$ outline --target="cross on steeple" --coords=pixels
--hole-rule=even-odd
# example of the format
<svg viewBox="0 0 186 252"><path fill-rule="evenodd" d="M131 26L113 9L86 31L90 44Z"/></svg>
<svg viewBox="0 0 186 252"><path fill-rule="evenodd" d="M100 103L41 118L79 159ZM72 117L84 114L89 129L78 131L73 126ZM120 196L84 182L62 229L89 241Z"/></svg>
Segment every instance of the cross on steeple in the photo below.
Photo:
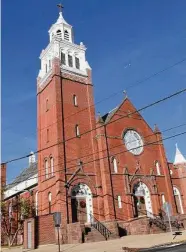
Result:
<svg viewBox="0 0 186 252"><path fill-rule="evenodd" d="M62 4L60 3L61 4L57 4L58 9L59 7L59 12L62 12L63 7L64 8Z"/></svg>

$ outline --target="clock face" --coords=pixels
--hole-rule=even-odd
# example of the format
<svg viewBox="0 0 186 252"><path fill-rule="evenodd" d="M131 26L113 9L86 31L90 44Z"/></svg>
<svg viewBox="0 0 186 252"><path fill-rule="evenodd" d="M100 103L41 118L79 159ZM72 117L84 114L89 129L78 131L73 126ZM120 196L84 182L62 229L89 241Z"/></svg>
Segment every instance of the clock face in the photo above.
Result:
<svg viewBox="0 0 186 252"><path fill-rule="evenodd" d="M128 130L125 134L123 139L126 147L128 151L130 151L132 154L137 155L141 154L143 150L143 142L141 137L136 131L132 130Z"/></svg>

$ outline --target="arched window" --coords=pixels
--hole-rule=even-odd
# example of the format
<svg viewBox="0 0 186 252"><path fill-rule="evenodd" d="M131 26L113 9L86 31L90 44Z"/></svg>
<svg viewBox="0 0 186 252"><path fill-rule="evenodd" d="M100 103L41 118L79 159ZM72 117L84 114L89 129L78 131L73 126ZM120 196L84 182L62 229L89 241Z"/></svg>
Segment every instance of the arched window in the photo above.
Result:
<svg viewBox="0 0 186 252"><path fill-rule="evenodd" d="M118 208L122 208L122 205L121 196L118 195L117 197L118 199Z"/></svg>
<svg viewBox="0 0 186 252"><path fill-rule="evenodd" d="M157 160L155 163L157 175L161 175L159 162Z"/></svg>
<svg viewBox="0 0 186 252"><path fill-rule="evenodd" d="M117 162L116 158L113 158L113 164L114 172L117 173L118 171Z"/></svg>
<svg viewBox="0 0 186 252"><path fill-rule="evenodd" d="M49 141L49 129L47 129L47 134L46 138L48 139L46 139L48 143Z"/></svg>
<svg viewBox="0 0 186 252"><path fill-rule="evenodd" d="M77 69L80 69L80 61L78 57L75 57L75 64Z"/></svg>
<svg viewBox="0 0 186 252"><path fill-rule="evenodd" d="M62 52L61 55L61 63L64 65L66 65L66 58L65 53Z"/></svg>
<svg viewBox="0 0 186 252"><path fill-rule="evenodd" d="M75 129L76 137L80 137L80 135L79 126L77 125L76 124Z"/></svg>
<svg viewBox="0 0 186 252"><path fill-rule="evenodd" d="M69 54L68 57L68 63L69 67L73 67L73 62L72 55Z"/></svg>
<svg viewBox="0 0 186 252"><path fill-rule="evenodd" d="M38 215L38 190L35 195L35 213L37 217Z"/></svg>
<svg viewBox="0 0 186 252"><path fill-rule="evenodd" d="M46 99L46 111L50 110L49 109L48 99Z"/></svg>
<svg viewBox="0 0 186 252"><path fill-rule="evenodd" d="M161 196L162 203L162 207L165 202L165 195L163 193Z"/></svg>
<svg viewBox="0 0 186 252"><path fill-rule="evenodd" d="M65 30L64 35L64 39L68 41L69 41L69 34L67 30Z"/></svg>
<svg viewBox="0 0 186 252"><path fill-rule="evenodd" d="M57 30L56 35L57 33L57 37L61 38L61 30Z"/></svg>
<svg viewBox="0 0 186 252"><path fill-rule="evenodd" d="M45 176L47 180L48 177L48 160L46 158L44 162L45 162Z"/></svg>
<svg viewBox="0 0 186 252"><path fill-rule="evenodd" d="M49 209L49 215L51 212L51 208L52 196L51 192L48 193L48 197Z"/></svg>
<svg viewBox="0 0 186 252"><path fill-rule="evenodd" d="M50 162L51 176L55 175L54 174L54 158L52 157L50 157Z"/></svg>
<svg viewBox="0 0 186 252"><path fill-rule="evenodd" d="M177 187L174 186L173 189L175 199L176 203L177 211L179 214L184 214L183 205L182 204L182 200L180 192Z"/></svg>
<svg viewBox="0 0 186 252"><path fill-rule="evenodd" d="M77 101L77 96L75 95L73 95L73 100L74 106L78 106Z"/></svg>
<svg viewBox="0 0 186 252"><path fill-rule="evenodd" d="M45 65L45 70L46 74L48 70L48 67L46 63Z"/></svg>
<svg viewBox="0 0 186 252"><path fill-rule="evenodd" d="M51 69L51 60L49 60L49 69Z"/></svg>

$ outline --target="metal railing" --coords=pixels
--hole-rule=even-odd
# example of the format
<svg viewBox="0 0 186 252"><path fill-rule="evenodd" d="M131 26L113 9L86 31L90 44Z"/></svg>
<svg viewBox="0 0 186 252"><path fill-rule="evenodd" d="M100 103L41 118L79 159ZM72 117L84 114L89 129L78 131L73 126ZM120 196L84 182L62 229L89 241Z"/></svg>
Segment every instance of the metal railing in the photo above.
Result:
<svg viewBox="0 0 186 252"><path fill-rule="evenodd" d="M97 220L94 216L90 215L91 219L91 226L95 228L97 230L103 235L106 240L109 238L112 233L111 232L104 224Z"/></svg>

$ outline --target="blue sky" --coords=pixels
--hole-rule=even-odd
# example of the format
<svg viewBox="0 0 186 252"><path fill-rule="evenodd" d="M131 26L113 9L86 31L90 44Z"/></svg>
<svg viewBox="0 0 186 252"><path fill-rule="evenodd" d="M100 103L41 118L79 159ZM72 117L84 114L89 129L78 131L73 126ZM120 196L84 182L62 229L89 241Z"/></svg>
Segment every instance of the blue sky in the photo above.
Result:
<svg viewBox="0 0 186 252"><path fill-rule="evenodd" d="M154 1L140 0L88 0L63 0L64 7L63 14L68 23L73 24L76 44L82 40L87 47L87 58L93 70L94 93L96 102L103 99L116 92L126 89L130 85L185 58L186 54L186 17L185 13L186 5L186 0L158 0ZM42 49L48 45L48 30L58 17L58 11L56 5L59 1L51 0L31 0L18 0L13 6L12 1L2 0L2 161L24 155L37 148L36 141L36 79L40 66L39 55ZM186 61L142 84L127 90L128 96L137 108L141 107L185 87L186 79ZM163 130L186 122L186 95L185 93L168 101L148 109L141 113L152 127L156 122L162 131ZM168 159L172 161L175 153L175 144L176 142L186 157L186 135L165 141ZM123 95L121 91L119 94L97 105L95 109L103 114L115 107L121 102ZM8 165L8 181L12 180L28 163L28 159ZM166 133L164 137L186 131L186 126Z"/></svg>

